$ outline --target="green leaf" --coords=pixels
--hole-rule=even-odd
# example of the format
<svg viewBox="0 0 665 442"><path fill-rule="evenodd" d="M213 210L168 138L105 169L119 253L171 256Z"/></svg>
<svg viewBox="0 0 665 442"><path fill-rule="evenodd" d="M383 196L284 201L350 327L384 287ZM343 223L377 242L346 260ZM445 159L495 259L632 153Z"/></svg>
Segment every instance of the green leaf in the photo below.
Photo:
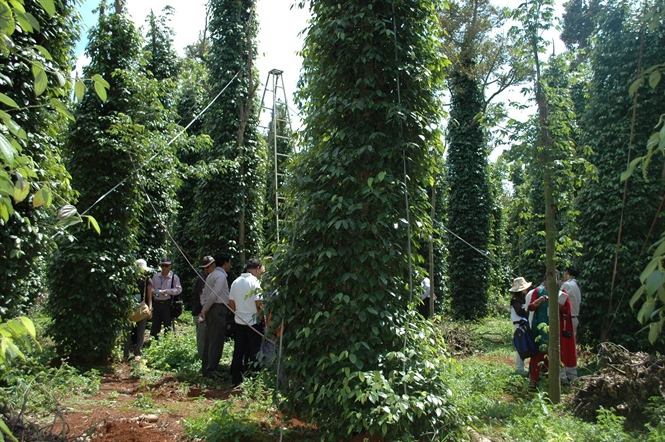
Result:
<svg viewBox="0 0 665 442"><path fill-rule="evenodd" d="M0 419L0 430L2 433L0 433L0 437L2 437L3 432L11 441L15 442L19 442L17 438L12 434L10 430L5 423L3 419ZM0 439L0 440L4 440L5 439Z"/></svg>
<svg viewBox="0 0 665 442"><path fill-rule="evenodd" d="M657 258L652 259L640 275L640 281L644 284L646 280L651 274L658 266L660 262L660 257L655 257Z"/></svg>
<svg viewBox="0 0 665 442"><path fill-rule="evenodd" d="M657 70L653 72L652 72L649 77L649 84L652 89L655 89L659 82L661 78L661 73Z"/></svg>
<svg viewBox="0 0 665 442"><path fill-rule="evenodd" d="M0 154L5 160L6 164L12 167L14 163L14 158L17 152L11 143L4 135L5 134L0 133Z"/></svg>
<svg viewBox="0 0 665 442"><path fill-rule="evenodd" d="M15 16L16 20L22 29L27 33L31 33L34 31L29 19L28 19L26 14L24 13L16 12Z"/></svg>
<svg viewBox="0 0 665 442"><path fill-rule="evenodd" d="M643 77L639 79L635 80L631 85L629 89L629 94L630 96L634 95L639 88L643 85L644 81Z"/></svg>
<svg viewBox="0 0 665 442"><path fill-rule="evenodd" d="M44 70L40 67L33 65L33 73L35 78L34 89L36 96L40 96L46 89L48 85L48 81L47 76Z"/></svg>
<svg viewBox="0 0 665 442"><path fill-rule="evenodd" d="M18 318L18 319L23 325L28 333L32 338L36 338L36 330L34 324L28 317L22 316Z"/></svg>
<svg viewBox="0 0 665 442"><path fill-rule="evenodd" d="M0 102L1 102L13 108L17 108L19 107L18 105L13 99L6 95L2 93L0 93Z"/></svg>
<svg viewBox="0 0 665 442"><path fill-rule="evenodd" d="M103 85L99 82L95 81L94 84L94 88L96 92L100 99L104 102L107 100L107 94L106 90Z"/></svg>
<svg viewBox="0 0 665 442"><path fill-rule="evenodd" d="M88 223L87 222L87 227L90 228L92 227L99 236L101 232L101 231L99 226L97 222L93 217L89 215L84 215L87 219Z"/></svg>
<svg viewBox="0 0 665 442"><path fill-rule="evenodd" d="M30 12L25 12L25 17L28 21L34 30L39 31L40 29L40 25L38 21Z"/></svg>
<svg viewBox="0 0 665 442"><path fill-rule="evenodd" d="M52 17L56 12L55 4L54 4L53 0L38 0L39 3L49 16L50 17Z"/></svg>
<svg viewBox="0 0 665 442"><path fill-rule="evenodd" d="M623 182L629 178L632 174L634 171L636 167L644 158L642 157L637 157L631 161L627 170L621 173L620 180L621 178L621 182Z"/></svg>
<svg viewBox="0 0 665 442"><path fill-rule="evenodd" d="M55 108L57 112L64 116L70 120L75 122L75 118L74 116L64 104L59 100L55 98L51 98L48 103Z"/></svg>
<svg viewBox="0 0 665 442"><path fill-rule="evenodd" d="M649 333L648 337L649 341L652 345L654 344L661 333L663 326L664 321L665 323L665 318L661 319L661 321L652 323L651 322L649 329Z"/></svg>
<svg viewBox="0 0 665 442"><path fill-rule="evenodd" d="M662 286L665 282L665 272L659 271L654 271L647 277L646 282L646 290L649 295L656 293L657 289Z"/></svg>
<svg viewBox="0 0 665 442"><path fill-rule="evenodd" d="M40 188L35 194L33 198L33 209L41 206L50 207L52 200L51 192L45 188Z"/></svg>
<svg viewBox="0 0 665 442"><path fill-rule="evenodd" d="M22 202L28 195L31 187L22 180L18 180L15 184L13 197L16 203Z"/></svg>
<svg viewBox="0 0 665 442"><path fill-rule="evenodd" d="M26 11L24 7L23 0L9 0L9 1L16 12L25 13Z"/></svg>
<svg viewBox="0 0 665 442"><path fill-rule="evenodd" d="M74 92L76 99L80 102L82 99L85 93L86 88L84 82L79 79L77 79L75 85Z"/></svg>
<svg viewBox="0 0 665 442"><path fill-rule="evenodd" d="M47 49L40 45L34 45L34 48L38 50L44 58L48 60L52 60L52 57L50 53Z"/></svg>
<svg viewBox="0 0 665 442"><path fill-rule="evenodd" d="M110 86L108 82L99 74L95 74L94 76L93 74L93 81L96 83L101 83L106 89L110 88Z"/></svg>
<svg viewBox="0 0 665 442"><path fill-rule="evenodd" d="M646 290L646 285L642 285L635 293L631 299L629 304L632 309L636 308L634 306L636 302L640 299L645 292Z"/></svg>

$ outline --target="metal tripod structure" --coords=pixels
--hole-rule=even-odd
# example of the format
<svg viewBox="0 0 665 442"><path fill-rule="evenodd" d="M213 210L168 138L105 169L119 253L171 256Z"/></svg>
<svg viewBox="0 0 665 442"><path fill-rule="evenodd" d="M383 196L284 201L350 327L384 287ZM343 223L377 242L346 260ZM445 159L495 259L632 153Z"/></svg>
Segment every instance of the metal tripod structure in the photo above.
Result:
<svg viewBox="0 0 665 442"><path fill-rule="evenodd" d="M283 74L283 70L272 69L268 74L265 84L264 90L261 101L260 112L266 110L270 110L272 116L269 131L269 143L272 142L272 146L274 165L274 183L275 205L276 237L276 241L279 242L280 222L283 221L280 217L280 204L286 199L280 193L281 186L280 181L284 176L284 171L280 169L279 164L284 162L279 159L287 159L290 155L278 152L277 141L280 139L289 140L289 137L285 135L282 129L282 133L278 133L280 127L284 127L288 124L289 134L292 129L290 116L286 92L284 87ZM282 97L286 118L281 118L278 114L278 105ZM271 92L272 98L272 106L266 106L265 103L266 92ZM278 89L281 89L281 95L278 99Z"/></svg>

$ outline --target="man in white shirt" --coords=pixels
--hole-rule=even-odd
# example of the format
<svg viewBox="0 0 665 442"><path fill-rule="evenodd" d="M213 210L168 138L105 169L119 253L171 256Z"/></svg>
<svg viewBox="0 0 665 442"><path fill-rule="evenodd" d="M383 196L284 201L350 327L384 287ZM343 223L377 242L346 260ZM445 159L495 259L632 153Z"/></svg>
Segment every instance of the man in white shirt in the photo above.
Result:
<svg viewBox="0 0 665 442"><path fill-rule="evenodd" d="M235 313L235 320L236 324L234 352L231 368L233 385L238 386L243 380L243 374L256 363L265 327L262 311L261 288L259 278L263 272L263 267L257 258L250 258L243 273L232 283L230 291L230 307Z"/></svg>
<svg viewBox="0 0 665 442"><path fill-rule="evenodd" d="M220 253L204 263L203 270L207 275L202 297L203 305L200 316L205 320L206 326L205 337L202 358L202 374L206 377L212 377L219 373L220 369L219 364L222 355L226 333L226 326L227 306L229 302L229 290L227 278L227 274L231 266L229 254Z"/></svg>
<svg viewBox="0 0 665 442"><path fill-rule="evenodd" d="M171 298L181 295L182 289L179 277L171 271L172 267L172 259L164 257L160 262L161 272L156 273L151 279L153 300L152 305L153 306L152 317L151 336L157 341L163 323L165 332L171 329L172 321L170 312Z"/></svg>

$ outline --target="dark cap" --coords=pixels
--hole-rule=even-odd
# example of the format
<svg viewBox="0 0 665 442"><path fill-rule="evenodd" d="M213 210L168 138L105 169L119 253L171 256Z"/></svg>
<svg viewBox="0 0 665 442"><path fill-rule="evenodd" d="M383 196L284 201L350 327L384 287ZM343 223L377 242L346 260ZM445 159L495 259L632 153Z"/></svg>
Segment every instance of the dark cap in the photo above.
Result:
<svg viewBox="0 0 665 442"><path fill-rule="evenodd" d="M212 264L215 263L215 259L213 257L209 256L205 256L202 260L200 265L198 266L201 268L206 268Z"/></svg>
<svg viewBox="0 0 665 442"><path fill-rule="evenodd" d="M167 257L161 258L160 265L171 265L172 263L171 259Z"/></svg>

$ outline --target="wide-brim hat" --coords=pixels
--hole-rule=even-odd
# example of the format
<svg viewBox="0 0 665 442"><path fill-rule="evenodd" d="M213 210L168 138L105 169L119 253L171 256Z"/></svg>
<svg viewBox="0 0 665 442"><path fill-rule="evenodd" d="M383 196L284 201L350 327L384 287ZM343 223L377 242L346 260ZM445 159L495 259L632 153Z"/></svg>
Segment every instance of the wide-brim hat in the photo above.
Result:
<svg viewBox="0 0 665 442"><path fill-rule="evenodd" d="M143 259L137 259L136 262L137 267L141 270L147 272L149 272L153 270L148 266L146 261Z"/></svg>
<svg viewBox="0 0 665 442"><path fill-rule="evenodd" d="M212 264L215 263L215 259L213 257L209 256L204 256L199 266L201 268L206 268Z"/></svg>
<svg viewBox="0 0 665 442"><path fill-rule="evenodd" d="M512 292L520 292L529 288L532 284L531 282L527 282L523 277L518 277L513 280L513 282L512 286L509 291Z"/></svg>

